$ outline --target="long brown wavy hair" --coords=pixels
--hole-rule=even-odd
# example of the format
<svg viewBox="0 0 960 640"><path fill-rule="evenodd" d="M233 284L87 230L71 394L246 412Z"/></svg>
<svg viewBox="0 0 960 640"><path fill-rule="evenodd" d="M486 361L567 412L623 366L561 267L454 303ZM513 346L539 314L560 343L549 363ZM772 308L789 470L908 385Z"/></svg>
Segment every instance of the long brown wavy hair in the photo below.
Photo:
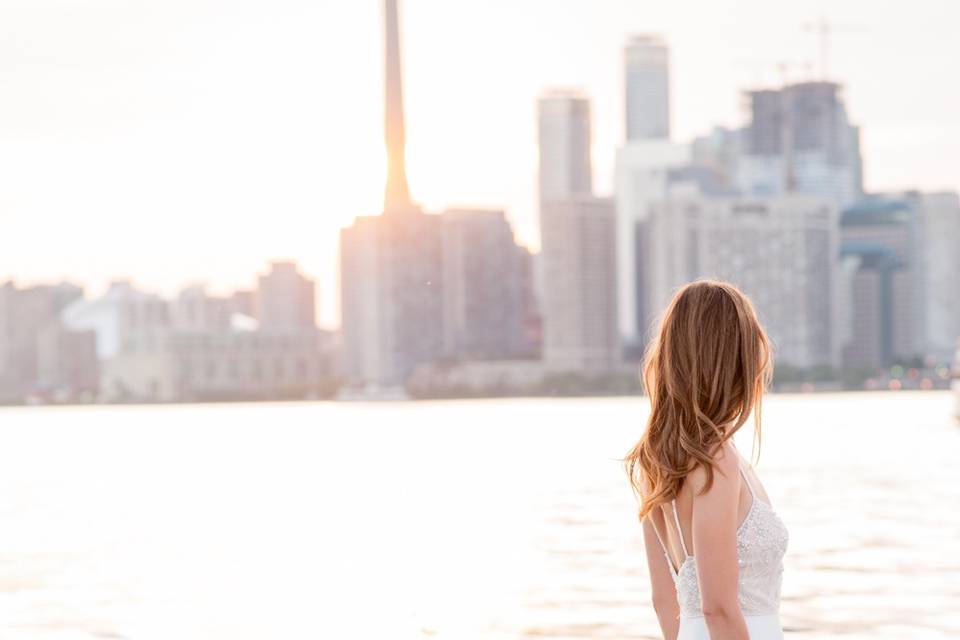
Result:
<svg viewBox="0 0 960 640"><path fill-rule="evenodd" d="M647 346L642 367L642 382L650 403L650 414L643 436L623 460L632 488L640 498L640 521L655 507L673 499L678 493L687 475L699 466L705 467L707 479L702 494L712 486L715 463L712 456L716 449L737 432L753 411L755 424L754 445L759 456L762 396L772 380L773 364L771 344L748 297L730 283L705 277L686 284L678 290L662 315L656 337Z"/></svg>

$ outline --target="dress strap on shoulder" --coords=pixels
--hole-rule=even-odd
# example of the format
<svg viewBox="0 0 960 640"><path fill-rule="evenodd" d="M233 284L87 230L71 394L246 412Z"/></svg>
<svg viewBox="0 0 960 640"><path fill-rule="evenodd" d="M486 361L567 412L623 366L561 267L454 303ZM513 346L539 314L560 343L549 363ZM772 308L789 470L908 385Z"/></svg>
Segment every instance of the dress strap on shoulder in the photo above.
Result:
<svg viewBox="0 0 960 640"><path fill-rule="evenodd" d="M743 463L739 463L738 466L741 474L751 494L755 498L756 496L754 490L747 474L744 469Z"/></svg>
<svg viewBox="0 0 960 640"><path fill-rule="evenodd" d="M678 537L680 541L682 549L683 549L685 558L689 556L689 554L685 545L683 534L680 523L676 506L676 502L675 499L671 501L672 509L676 526Z"/></svg>

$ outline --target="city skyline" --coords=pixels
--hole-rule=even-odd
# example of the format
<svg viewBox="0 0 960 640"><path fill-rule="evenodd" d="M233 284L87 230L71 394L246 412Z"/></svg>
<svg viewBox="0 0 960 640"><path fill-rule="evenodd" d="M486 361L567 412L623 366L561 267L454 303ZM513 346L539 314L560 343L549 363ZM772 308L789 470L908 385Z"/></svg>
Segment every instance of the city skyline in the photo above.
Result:
<svg viewBox="0 0 960 640"><path fill-rule="evenodd" d="M111 279L129 277L139 286L169 294L199 277L215 292L245 285L264 259L292 258L319 281L321 325L335 326L336 232L355 216L380 212L385 172L380 92L382 84L380 2L368 2L338 12L287 2L262 24L248 7L213 14L210 5L172 5L156 16L99 4L61 17L112 31L109 38L61 39L66 23L51 19L50 4L35 3L2 17L22 38L0 71L12 96L0 109L0 167L9 178L0 192L0 219L13 231L0 240L0 273L23 284L69 277L96 295ZM599 194L611 193L615 146L623 139L622 48L632 33L662 33L672 53L671 123L677 140L687 140L716 124L741 125L740 94L761 71L765 85L775 84L778 59L815 59L816 41L801 26L816 17L815 7L701 6L705 20L691 21L682 6L631 11L623 1L593 11L589 2L569 2L558 12L555 30L538 33L533 27L545 3L449 6L425 1L401 3L409 141L408 169L415 200L431 212L458 205L505 208L521 242L537 248L535 101L541 91L556 85L581 87L593 102L593 177ZM830 75L844 83L852 116L863 127L866 189L957 189L960 131L950 115L960 110L960 94L936 72L949 70L949 26L958 9L930 1L896 13L866 12L866 2L830 9L829 19L855 25L860 31L837 34L831 46ZM358 56L332 66L308 41L307 34L325 33L334 12L343 19L343 32L330 43ZM502 47L482 49L484 26L499 25ZM257 32L285 44L273 53L249 45ZM878 46L895 38L899 47L911 47L909 62ZM752 28L736 27L737 19L753 18ZM745 59L763 59L760 68L740 64ZM116 62L123 50L137 54ZM71 65L57 64L69 54Z"/></svg>

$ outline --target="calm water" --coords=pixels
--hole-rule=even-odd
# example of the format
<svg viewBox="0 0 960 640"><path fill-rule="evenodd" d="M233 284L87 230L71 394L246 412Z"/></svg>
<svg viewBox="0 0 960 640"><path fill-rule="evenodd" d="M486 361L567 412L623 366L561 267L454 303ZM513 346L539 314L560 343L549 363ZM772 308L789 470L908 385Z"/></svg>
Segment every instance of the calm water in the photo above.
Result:
<svg viewBox="0 0 960 640"><path fill-rule="evenodd" d="M641 398L420 403L204 405L157 407L16 408L0 409L0 637L5 639L290 639L659 638L651 607L636 505L616 458L624 455L640 432L647 406ZM781 612L791 638L944 638L960 636L960 429L951 419L952 400L946 392L769 396L764 410L765 432L758 472L790 532ZM748 433L739 444L749 454Z"/></svg>

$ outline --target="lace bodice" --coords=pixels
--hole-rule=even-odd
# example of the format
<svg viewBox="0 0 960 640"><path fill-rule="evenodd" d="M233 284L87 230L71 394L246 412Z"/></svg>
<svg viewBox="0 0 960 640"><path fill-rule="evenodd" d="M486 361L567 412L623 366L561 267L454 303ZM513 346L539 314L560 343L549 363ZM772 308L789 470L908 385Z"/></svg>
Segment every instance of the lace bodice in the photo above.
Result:
<svg viewBox="0 0 960 640"><path fill-rule="evenodd" d="M759 615L779 612L783 565L782 561L788 545L789 535L786 526L770 505L758 498L741 465L740 471L751 493L751 507L737 531L737 552L739 568L738 597L743 615ZM660 541L676 586L676 590L681 617L702 617L701 599L695 557L687 553L674 501L672 508L677 529L685 557L679 568L675 570L662 539Z"/></svg>

